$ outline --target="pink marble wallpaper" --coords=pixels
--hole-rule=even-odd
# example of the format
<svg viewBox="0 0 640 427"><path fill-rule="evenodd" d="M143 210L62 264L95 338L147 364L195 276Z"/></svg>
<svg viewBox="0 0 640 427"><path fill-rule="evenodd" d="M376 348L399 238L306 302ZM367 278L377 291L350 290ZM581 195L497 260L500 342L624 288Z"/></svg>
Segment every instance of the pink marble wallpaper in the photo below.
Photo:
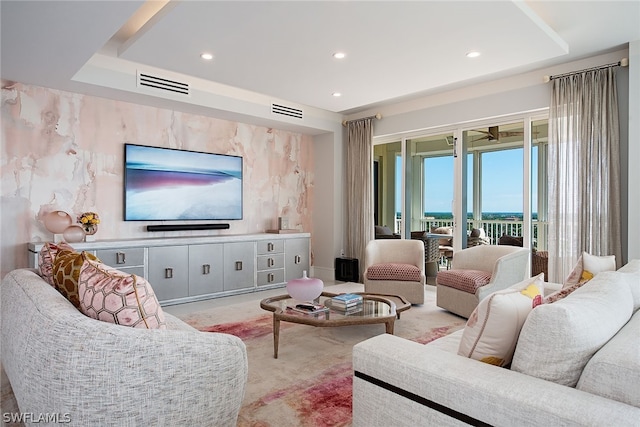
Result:
<svg viewBox="0 0 640 427"><path fill-rule="evenodd" d="M55 90L2 81L1 234L1 276L13 269L27 266L26 242L47 241L53 238L41 222L43 215L53 210L65 210L74 218L82 212L93 211L100 215L101 223L95 239L260 233L276 226L278 216L288 216L290 228L310 232L313 183L313 146L311 136L268 128ZM244 220L230 221L230 230L148 233L145 228L150 222L123 222L123 143L131 143L217 153L240 155L244 161Z"/></svg>

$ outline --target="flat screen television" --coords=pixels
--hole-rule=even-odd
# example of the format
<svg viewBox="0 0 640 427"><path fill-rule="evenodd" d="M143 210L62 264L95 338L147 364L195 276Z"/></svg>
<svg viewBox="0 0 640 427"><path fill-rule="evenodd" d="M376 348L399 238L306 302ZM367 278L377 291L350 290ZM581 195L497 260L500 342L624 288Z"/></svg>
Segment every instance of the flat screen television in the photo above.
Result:
<svg viewBox="0 0 640 427"><path fill-rule="evenodd" d="M130 144L125 144L124 153L125 164L124 183L124 221L179 220L238 220L243 218L243 157L236 156Z"/></svg>

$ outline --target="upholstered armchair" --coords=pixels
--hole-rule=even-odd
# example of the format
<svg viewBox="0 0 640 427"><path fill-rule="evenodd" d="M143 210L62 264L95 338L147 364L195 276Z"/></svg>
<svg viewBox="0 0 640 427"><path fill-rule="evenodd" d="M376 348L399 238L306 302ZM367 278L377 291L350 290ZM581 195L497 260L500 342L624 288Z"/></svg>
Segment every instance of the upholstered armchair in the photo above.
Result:
<svg viewBox="0 0 640 427"><path fill-rule="evenodd" d="M437 278L437 306L438 306L458 315L468 318L481 300L493 292L504 289L529 277L529 264L530 250L512 246L481 245L454 252L450 270L439 271Z"/></svg>
<svg viewBox="0 0 640 427"><path fill-rule="evenodd" d="M426 281L425 270L425 252L424 243L419 240L391 239L372 240L366 245L364 264L364 282L365 292L404 296L411 304L424 304L424 286Z"/></svg>

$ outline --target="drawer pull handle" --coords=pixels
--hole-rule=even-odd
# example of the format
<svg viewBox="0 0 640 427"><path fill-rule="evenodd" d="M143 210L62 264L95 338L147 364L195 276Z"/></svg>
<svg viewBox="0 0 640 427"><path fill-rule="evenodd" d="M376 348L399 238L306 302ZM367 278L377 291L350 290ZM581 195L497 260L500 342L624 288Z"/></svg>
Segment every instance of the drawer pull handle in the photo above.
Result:
<svg viewBox="0 0 640 427"><path fill-rule="evenodd" d="M267 262L267 266L270 267L272 267L274 265L274 261L273 258L268 258Z"/></svg>
<svg viewBox="0 0 640 427"><path fill-rule="evenodd" d="M271 242L269 242L267 246L267 250L270 252L274 250L274 244Z"/></svg>
<svg viewBox="0 0 640 427"><path fill-rule="evenodd" d="M268 276L268 282L271 283L274 281L274 275L273 273L269 273Z"/></svg>
<svg viewBox="0 0 640 427"><path fill-rule="evenodd" d="M125 264L126 262L126 254L123 252L117 252L116 255L116 264Z"/></svg>
<svg viewBox="0 0 640 427"><path fill-rule="evenodd" d="M242 261L236 261L235 264L235 270L237 271L241 271L243 267L242 265Z"/></svg>
<svg viewBox="0 0 640 427"><path fill-rule="evenodd" d="M301 257L298 255L297 254L294 258L294 263L296 264L300 264L301 262Z"/></svg>
<svg viewBox="0 0 640 427"><path fill-rule="evenodd" d="M173 278L173 268L169 267L167 268L165 268L165 277L166 279L170 279Z"/></svg>
<svg viewBox="0 0 640 427"><path fill-rule="evenodd" d="M206 275L210 274L210 264L203 264L203 274Z"/></svg>

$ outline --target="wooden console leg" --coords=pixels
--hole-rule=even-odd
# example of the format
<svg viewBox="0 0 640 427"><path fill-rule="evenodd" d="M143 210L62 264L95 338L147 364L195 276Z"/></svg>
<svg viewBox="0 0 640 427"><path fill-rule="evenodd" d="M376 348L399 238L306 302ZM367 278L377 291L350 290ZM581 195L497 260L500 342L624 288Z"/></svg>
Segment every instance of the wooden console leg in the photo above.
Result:
<svg viewBox="0 0 640 427"><path fill-rule="evenodd" d="M386 333L388 334L392 334L393 336L394 330L394 319L391 319L391 320L385 323L386 327Z"/></svg>

